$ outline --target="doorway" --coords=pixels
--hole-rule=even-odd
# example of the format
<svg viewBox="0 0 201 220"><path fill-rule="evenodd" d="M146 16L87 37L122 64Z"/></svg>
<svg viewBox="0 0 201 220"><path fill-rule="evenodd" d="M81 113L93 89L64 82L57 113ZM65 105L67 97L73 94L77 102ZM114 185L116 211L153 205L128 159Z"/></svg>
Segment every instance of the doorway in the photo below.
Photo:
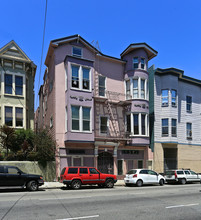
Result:
<svg viewBox="0 0 201 220"><path fill-rule="evenodd" d="M114 162L112 154L108 152L101 152L103 153L99 153L98 158L98 168L100 171L100 172L109 174L113 174L114 170L113 171Z"/></svg>
<svg viewBox="0 0 201 220"><path fill-rule="evenodd" d="M164 148L164 171L171 169L177 169L177 148Z"/></svg>

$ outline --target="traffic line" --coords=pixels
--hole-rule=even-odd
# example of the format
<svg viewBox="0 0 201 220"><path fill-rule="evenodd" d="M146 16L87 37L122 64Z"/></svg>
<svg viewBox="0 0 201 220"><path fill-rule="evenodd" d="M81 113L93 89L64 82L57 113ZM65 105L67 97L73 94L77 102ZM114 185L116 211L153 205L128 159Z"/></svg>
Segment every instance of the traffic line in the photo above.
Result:
<svg viewBox="0 0 201 220"><path fill-rule="evenodd" d="M72 199L81 199L90 198L93 196L86 196L82 197L73 197L59 198L51 198L47 199L49 198L45 199L38 199L39 201L43 201L56 200L64 200L69 199L67 200Z"/></svg>
<svg viewBox="0 0 201 220"><path fill-rule="evenodd" d="M194 204L190 204L184 205L170 206L166 207L167 209L176 208L183 207L196 206L200 204L198 203Z"/></svg>
<svg viewBox="0 0 201 220"><path fill-rule="evenodd" d="M59 220L72 220L85 219L93 218L97 218L100 216L98 215L93 215L95 216L90 216L76 217L72 218L60 219L56 219Z"/></svg>

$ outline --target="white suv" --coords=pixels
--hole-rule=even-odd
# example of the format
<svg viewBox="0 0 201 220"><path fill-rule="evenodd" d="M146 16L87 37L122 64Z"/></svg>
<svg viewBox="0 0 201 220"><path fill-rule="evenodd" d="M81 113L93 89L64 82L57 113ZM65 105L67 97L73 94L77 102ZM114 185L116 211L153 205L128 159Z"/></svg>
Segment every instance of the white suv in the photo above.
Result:
<svg viewBox="0 0 201 220"><path fill-rule="evenodd" d="M198 174L193 171L189 170L185 170L186 169L182 170L169 170L165 172L165 176L164 176L167 183L169 183L178 182L182 184L186 184L188 182L200 182L201 180L201 175Z"/></svg>
<svg viewBox="0 0 201 220"><path fill-rule="evenodd" d="M126 186L134 184L138 186L139 187L143 185L144 184L157 184L164 185L165 181L165 178L161 175L152 170L144 169L133 169L127 172L125 179L124 177L124 181L126 185Z"/></svg>

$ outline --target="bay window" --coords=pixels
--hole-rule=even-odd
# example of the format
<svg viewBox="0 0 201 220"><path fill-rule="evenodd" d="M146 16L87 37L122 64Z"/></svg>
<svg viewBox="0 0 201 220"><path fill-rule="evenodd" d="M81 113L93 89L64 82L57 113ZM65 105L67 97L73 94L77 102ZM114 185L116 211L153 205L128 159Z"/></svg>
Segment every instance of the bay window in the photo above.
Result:
<svg viewBox="0 0 201 220"><path fill-rule="evenodd" d="M146 113L130 113L132 114L127 114L125 119L126 121L126 133L130 133L131 135L142 136L148 136L148 128L149 130L148 121L148 114Z"/></svg>
<svg viewBox="0 0 201 220"><path fill-rule="evenodd" d="M23 77L21 76L15 76L15 94L18 95L23 95Z"/></svg>
<svg viewBox="0 0 201 220"><path fill-rule="evenodd" d="M138 68L138 57L134 57L133 60L133 67L134 69Z"/></svg>
<svg viewBox="0 0 201 220"><path fill-rule="evenodd" d="M176 107L177 103L176 104L177 91L175 90L171 90L171 100L172 98L171 103L172 103L172 107Z"/></svg>
<svg viewBox="0 0 201 220"><path fill-rule="evenodd" d="M125 81L126 91L126 99L130 99L131 98L136 99L140 98L138 99L148 99L148 93L149 95L148 88L148 80L146 79L144 79L140 77L138 78L133 78L131 82L130 80L131 79L129 79ZM131 93L132 90L132 95ZM131 86L130 84L131 83Z"/></svg>
<svg viewBox="0 0 201 220"><path fill-rule="evenodd" d="M168 128L169 130L168 122L168 118L164 119L162 119L162 136L168 136L169 135Z"/></svg>
<svg viewBox="0 0 201 220"><path fill-rule="evenodd" d="M145 59L143 58L141 58L141 69L145 69Z"/></svg>
<svg viewBox="0 0 201 220"><path fill-rule="evenodd" d="M161 96L162 102L162 106L168 106L169 96L168 95L168 91L169 93L168 89L164 89L163 91L162 89L162 95Z"/></svg>

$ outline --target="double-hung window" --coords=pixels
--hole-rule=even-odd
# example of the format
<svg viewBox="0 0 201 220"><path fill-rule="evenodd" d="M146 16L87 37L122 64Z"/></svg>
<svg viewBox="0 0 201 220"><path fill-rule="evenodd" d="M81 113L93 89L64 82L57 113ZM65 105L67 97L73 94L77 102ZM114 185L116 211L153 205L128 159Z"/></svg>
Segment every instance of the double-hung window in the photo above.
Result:
<svg viewBox="0 0 201 220"><path fill-rule="evenodd" d="M72 131L81 131L85 132L87 131L91 131L91 108L89 107L75 106L71 106L72 123L71 128L72 126Z"/></svg>
<svg viewBox="0 0 201 220"><path fill-rule="evenodd" d="M138 92L138 79L133 79L133 98L135 99L139 97Z"/></svg>
<svg viewBox="0 0 201 220"><path fill-rule="evenodd" d="M144 99L145 99L145 80L143 79L141 79L141 98Z"/></svg>
<svg viewBox="0 0 201 220"><path fill-rule="evenodd" d="M168 96L168 92L170 92L166 89L164 90L162 90L162 98L161 96L162 100L162 106L168 106L169 97Z"/></svg>
<svg viewBox="0 0 201 220"><path fill-rule="evenodd" d="M16 107L15 110L16 125L16 127L23 127L23 108Z"/></svg>
<svg viewBox="0 0 201 220"><path fill-rule="evenodd" d="M108 117L102 116L100 116L100 133L103 134L107 134L108 132Z"/></svg>
<svg viewBox="0 0 201 220"><path fill-rule="evenodd" d="M71 66L72 72L72 78L71 87L74 88L82 90L89 90L91 89L90 84L90 68L88 68L81 66L73 65Z"/></svg>
<svg viewBox="0 0 201 220"><path fill-rule="evenodd" d="M82 88L85 90L90 90L90 69L88 68L84 68L83 66L82 71L82 82L83 80L82 84Z"/></svg>
<svg viewBox="0 0 201 220"><path fill-rule="evenodd" d="M12 87L13 79L12 75L8 74L5 74L5 93L8 94L12 94Z"/></svg>
<svg viewBox="0 0 201 220"><path fill-rule="evenodd" d="M85 131L90 131L90 114L91 108L89 107L82 107L82 130Z"/></svg>
<svg viewBox="0 0 201 220"><path fill-rule="evenodd" d="M141 114L141 133L142 135L146 135L146 115L145 114Z"/></svg>
<svg viewBox="0 0 201 220"><path fill-rule="evenodd" d="M177 135L177 119L172 119L171 123L172 121L172 124L171 127L172 125L171 129L172 137L176 137Z"/></svg>
<svg viewBox="0 0 201 220"><path fill-rule="evenodd" d="M145 69L145 59L143 58L141 58L141 69Z"/></svg>
<svg viewBox="0 0 201 220"><path fill-rule="evenodd" d="M134 124L133 122L134 126L134 135L139 135L139 114L133 114L133 120Z"/></svg>
<svg viewBox="0 0 201 220"><path fill-rule="evenodd" d="M191 113L192 111L192 97L190 96L186 96L186 111Z"/></svg>
<svg viewBox="0 0 201 220"><path fill-rule="evenodd" d="M76 66L72 65L72 82L71 86L74 88L79 88L79 66Z"/></svg>
<svg viewBox="0 0 201 220"><path fill-rule="evenodd" d="M23 77L21 76L15 76L15 94L18 95L23 95Z"/></svg>
<svg viewBox="0 0 201 220"><path fill-rule="evenodd" d="M126 99L130 99L131 98L130 93L130 80L126 80Z"/></svg>
<svg viewBox="0 0 201 220"><path fill-rule="evenodd" d="M177 91L175 90L171 90L171 99L172 107L176 107L177 103L176 104Z"/></svg>
<svg viewBox="0 0 201 220"><path fill-rule="evenodd" d="M105 97L106 83L105 84L106 78L107 77L101 76L99 74L99 96L101 96Z"/></svg>
<svg viewBox="0 0 201 220"><path fill-rule="evenodd" d="M187 135L187 139L192 139L192 123L186 123L186 129Z"/></svg>
<svg viewBox="0 0 201 220"><path fill-rule="evenodd" d="M5 107L5 125L9 126L13 126L13 108L11 107Z"/></svg>
<svg viewBox="0 0 201 220"><path fill-rule="evenodd" d="M136 69L138 68L138 57L134 57L133 60L133 68Z"/></svg>
<svg viewBox="0 0 201 220"><path fill-rule="evenodd" d="M72 50L72 54L73 56L81 58L82 56L82 48L77 47L73 47Z"/></svg>
<svg viewBox="0 0 201 220"><path fill-rule="evenodd" d="M168 119L166 118L167 119L162 119L162 136L168 136L169 132L168 131L169 126L168 128Z"/></svg>

